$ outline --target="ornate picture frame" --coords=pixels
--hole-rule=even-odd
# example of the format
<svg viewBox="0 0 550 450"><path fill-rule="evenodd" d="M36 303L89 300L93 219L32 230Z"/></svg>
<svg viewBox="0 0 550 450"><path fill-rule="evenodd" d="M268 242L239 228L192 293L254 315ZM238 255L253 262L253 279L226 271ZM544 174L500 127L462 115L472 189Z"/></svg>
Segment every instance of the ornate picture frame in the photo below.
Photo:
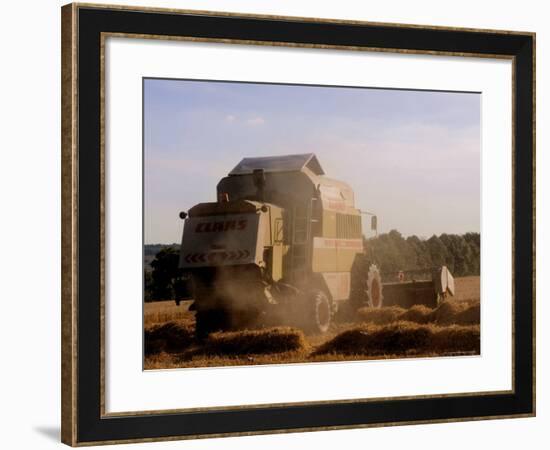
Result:
<svg viewBox="0 0 550 450"><path fill-rule="evenodd" d="M62 415L62 441L71 446L322 430L535 416L535 64L535 33L316 19L82 4L69 4L62 8ZM512 389L503 391L451 393L317 401L144 411L108 412L105 407L105 291L106 281L105 136L105 40L110 36L160 40L318 49L329 51L358 51L507 60L512 64L512 194L512 278L509 283L512 294Z"/></svg>

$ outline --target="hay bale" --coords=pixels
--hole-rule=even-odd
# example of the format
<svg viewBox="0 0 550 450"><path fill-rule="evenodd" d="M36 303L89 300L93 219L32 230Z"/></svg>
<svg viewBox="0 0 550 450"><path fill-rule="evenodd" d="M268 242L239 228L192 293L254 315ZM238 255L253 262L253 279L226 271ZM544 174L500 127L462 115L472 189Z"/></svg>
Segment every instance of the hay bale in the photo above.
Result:
<svg viewBox="0 0 550 450"><path fill-rule="evenodd" d="M452 325L453 326L438 328L432 338L430 348L436 351L449 353L458 352L480 352L480 329L479 325L464 326Z"/></svg>
<svg viewBox="0 0 550 450"><path fill-rule="evenodd" d="M378 308L368 307L360 308L357 312L360 319L365 322L382 325L394 322L399 319L397 318L406 311L404 309L398 306L392 306L390 307L386 307Z"/></svg>
<svg viewBox="0 0 550 450"><path fill-rule="evenodd" d="M345 331L339 334L329 341L320 346L314 353L314 355L331 354L366 354L369 347L369 339L370 341L369 327L363 326Z"/></svg>
<svg viewBox="0 0 550 450"><path fill-rule="evenodd" d="M433 321L440 325L446 325L453 324L457 315L459 313L467 308L467 305L462 304L461 302L457 302L446 300L439 305L433 312Z"/></svg>
<svg viewBox="0 0 550 450"><path fill-rule="evenodd" d="M369 344L371 352L379 352L383 354L389 354L400 353L425 347L430 337L430 332L429 328L408 322L399 322L382 328L371 334L371 338Z"/></svg>
<svg viewBox="0 0 550 450"><path fill-rule="evenodd" d="M345 331L323 345L317 350L316 354L323 354L332 353L352 355L378 355L404 353L416 349L425 347L430 337L430 331L428 327L414 324L409 322L397 322L390 325L384 326L364 326Z"/></svg>
<svg viewBox="0 0 550 450"><path fill-rule="evenodd" d="M472 306L480 303L480 298L478 297L476 298L455 298L454 301L460 303L462 303L468 306Z"/></svg>
<svg viewBox="0 0 550 450"><path fill-rule="evenodd" d="M399 316L399 320L413 322L421 324L425 324L431 322L434 318L434 310L424 305L414 305L409 309L404 312Z"/></svg>
<svg viewBox="0 0 550 450"><path fill-rule="evenodd" d="M467 325L472 325L480 323L480 305L478 302L477 304L473 304L466 309L458 313L455 317L454 323L458 324Z"/></svg>
<svg viewBox="0 0 550 450"><path fill-rule="evenodd" d="M260 354L267 354L280 353L299 350L305 348L307 344L304 335L302 331L288 327L276 327L260 330L249 330L230 332L220 332L211 334L208 338L202 351L210 355L223 354L241 355Z"/></svg>
<svg viewBox="0 0 550 450"><path fill-rule="evenodd" d="M185 323L172 321L161 325L156 325L145 330L144 335L144 346L145 354L150 354L159 353L163 351L170 352L177 352L182 351L190 346L194 341L194 331L192 327Z"/></svg>
<svg viewBox="0 0 550 450"><path fill-rule="evenodd" d="M429 324L417 324L410 322L397 322L390 325L383 326L373 325L365 325L345 331L321 346L313 355L333 354L376 356L386 355L439 354L462 352L479 352L479 345L480 339L479 326L460 326L440 327Z"/></svg>
<svg viewBox="0 0 550 450"><path fill-rule="evenodd" d="M144 340L144 351L145 355L149 356L150 355L162 353L164 351L165 351L166 344L164 340L158 340L160 339L153 340L149 338L146 336Z"/></svg>

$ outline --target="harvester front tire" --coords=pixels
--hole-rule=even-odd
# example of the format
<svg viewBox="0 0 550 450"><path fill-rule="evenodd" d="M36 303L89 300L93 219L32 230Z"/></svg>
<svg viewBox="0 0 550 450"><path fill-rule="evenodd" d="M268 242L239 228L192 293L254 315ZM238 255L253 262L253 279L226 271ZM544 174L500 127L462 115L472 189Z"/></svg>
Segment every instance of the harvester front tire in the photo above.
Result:
<svg viewBox="0 0 550 450"><path fill-rule="evenodd" d="M211 332L222 331L227 328L228 323L226 311L221 310L213 310L209 311L197 311L195 318L195 335L198 340L205 340Z"/></svg>
<svg viewBox="0 0 550 450"><path fill-rule="evenodd" d="M306 324L307 331L314 333L326 333L329 329L332 317L332 309L328 296L322 291L317 289L310 292L306 304Z"/></svg>

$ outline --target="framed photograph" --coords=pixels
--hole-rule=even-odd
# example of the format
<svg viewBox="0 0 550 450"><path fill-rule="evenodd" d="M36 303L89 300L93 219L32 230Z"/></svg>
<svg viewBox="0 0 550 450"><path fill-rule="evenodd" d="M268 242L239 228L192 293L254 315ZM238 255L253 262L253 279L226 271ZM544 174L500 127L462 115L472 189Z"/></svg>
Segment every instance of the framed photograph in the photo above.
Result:
<svg viewBox="0 0 550 450"><path fill-rule="evenodd" d="M62 438L69 445L135 442L535 416L535 165L535 33L97 5L69 4L62 8Z"/></svg>

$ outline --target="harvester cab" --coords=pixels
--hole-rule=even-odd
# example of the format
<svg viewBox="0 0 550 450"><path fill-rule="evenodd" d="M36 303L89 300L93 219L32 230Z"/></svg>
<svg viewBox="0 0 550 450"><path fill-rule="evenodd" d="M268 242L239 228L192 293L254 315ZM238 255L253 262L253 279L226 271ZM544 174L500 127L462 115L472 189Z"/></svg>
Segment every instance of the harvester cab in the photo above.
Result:
<svg viewBox="0 0 550 450"><path fill-rule="evenodd" d="M245 158L217 185L217 202L195 204L184 216L185 222L180 255L180 265L191 277L198 337L204 337L213 331L247 327L252 324L273 322L294 324L313 332L326 332L333 316L340 309L355 310L362 306L380 307L385 303L381 276L377 266L369 260L365 251L360 210L355 207L353 191L346 183L327 178L314 153L284 156ZM437 291L452 285L452 276L446 271L437 288L431 279L432 297L437 298ZM413 297L420 286L416 281L391 289L406 292ZM370 224L376 229L376 217ZM398 304L398 295L392 300Z"/></svg>

